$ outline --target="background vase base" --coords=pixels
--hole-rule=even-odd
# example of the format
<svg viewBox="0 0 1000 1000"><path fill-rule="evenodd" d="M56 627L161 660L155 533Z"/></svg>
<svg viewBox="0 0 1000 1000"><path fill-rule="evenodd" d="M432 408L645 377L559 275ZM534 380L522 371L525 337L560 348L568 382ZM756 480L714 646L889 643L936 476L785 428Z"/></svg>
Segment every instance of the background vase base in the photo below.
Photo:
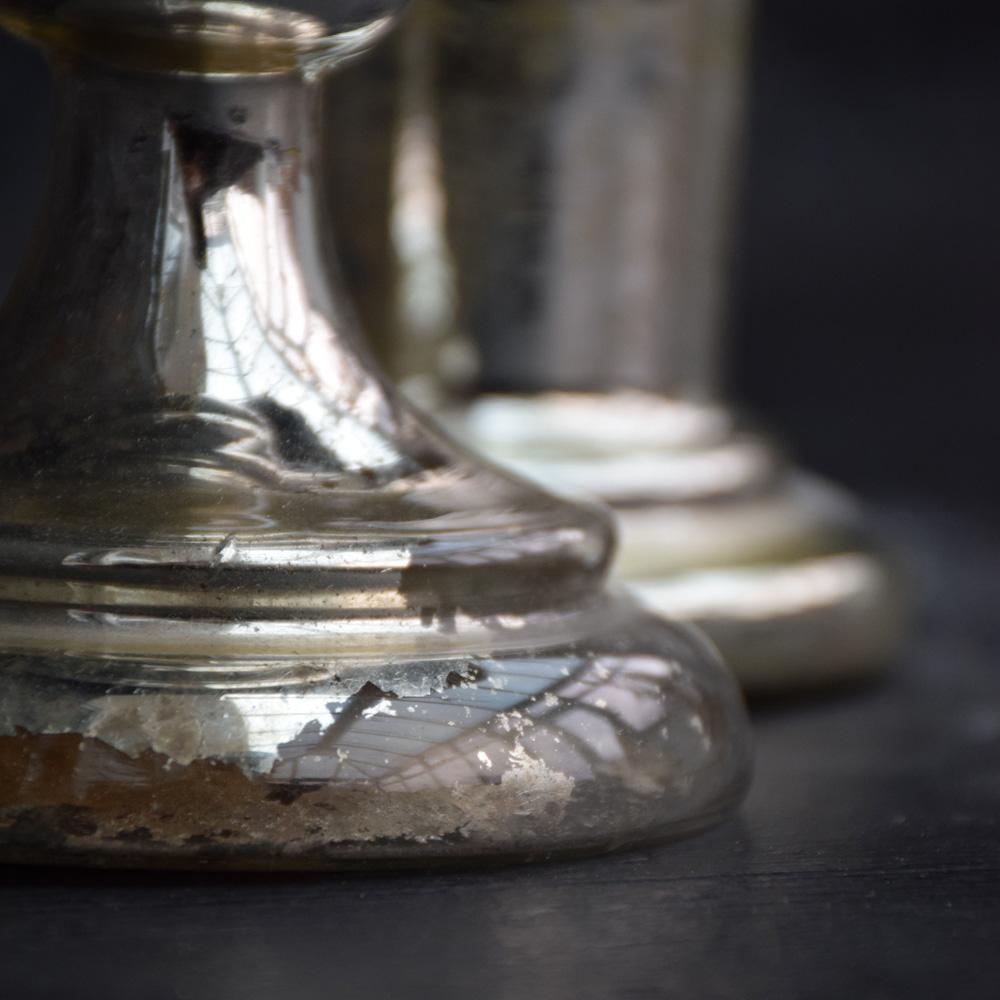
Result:
<svg viewBox="0 0 1000 1000"><path fill-rule="evenodd" d="M699 626L713 640L747 691L770 693L847 683L877 674L889 665L904 632L905 597L898 568L870 532L861 506L836 486L794 469L764 435L743 430L727 408L689 403L637 392L599 394L546 393L535 396L486 396L451 421L475 446L549 488L574 496L594 496L611 506L618 520L620 545L614 572L655 613Z"/></svg>
<svg viewBox="0 0 1000 1000"><path fill-rule="evenodd" d="M877 551L847 548L839 553L772 564L714 568L631 582L631 589L653 612L693 623L710 636L746 690L754 694L780 693L854 682L882 674L890 665L903 631L901 601L893 570Z"/></svg>

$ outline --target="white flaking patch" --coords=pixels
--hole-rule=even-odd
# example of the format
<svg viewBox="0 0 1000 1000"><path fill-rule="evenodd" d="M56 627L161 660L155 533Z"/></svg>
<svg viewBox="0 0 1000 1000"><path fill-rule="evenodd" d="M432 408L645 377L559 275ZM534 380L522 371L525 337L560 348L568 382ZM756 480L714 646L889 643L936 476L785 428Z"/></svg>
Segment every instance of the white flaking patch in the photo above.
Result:
<svg viewBox="0 0 1000 1000"><path fill-rule="evenodd" d="M389 698L384 698L362 711L362 717L366 719L370 719L377 715L381 714L389 716L395 716L397 714L392 706L392 702Z"/></svg>

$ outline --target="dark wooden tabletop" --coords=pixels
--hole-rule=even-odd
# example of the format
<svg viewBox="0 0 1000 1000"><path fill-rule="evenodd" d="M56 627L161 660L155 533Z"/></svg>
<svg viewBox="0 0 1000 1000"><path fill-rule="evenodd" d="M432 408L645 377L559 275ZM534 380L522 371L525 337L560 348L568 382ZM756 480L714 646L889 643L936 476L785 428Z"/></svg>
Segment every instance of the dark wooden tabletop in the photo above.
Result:
<svg viewBox="0 0 1000 1000"><path fill-rule="evenodd" d="M908 546L922 609L908 651L891 678L877 685L824 698L755 706L759 763L755 786L739 817L701 837L654 850L582 862L480 872L366 877L235 877L110 875L0 868L0 997L156 1000L271 1000L381 998L688 998L941 998L1000 997L1000 532L988 515L896 504L882 509L883 521Z"/></svg>

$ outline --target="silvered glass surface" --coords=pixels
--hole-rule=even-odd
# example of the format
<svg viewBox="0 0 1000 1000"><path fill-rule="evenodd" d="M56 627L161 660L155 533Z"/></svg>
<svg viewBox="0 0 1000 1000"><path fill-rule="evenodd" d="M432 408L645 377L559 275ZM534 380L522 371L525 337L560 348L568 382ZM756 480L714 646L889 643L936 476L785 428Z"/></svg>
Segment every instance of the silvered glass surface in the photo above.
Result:
<svg viewBox="0 0 1000 1000"><path fill-rule="evenodd" d="M0 853L3 860L234 867L403 865L492 858L536 858L643 842L698 829L735 805L745 788L749 758L745 719L736 685L698 635L648 615L604 586L612 529L602 510L561 500L470 455L394 393L372 363L332 262L320 205L317 78L359 53L387 29L396 4L68 3L0 3L0 23L49 47L57 77L56 148L44 224L0 319Z"/></svg>

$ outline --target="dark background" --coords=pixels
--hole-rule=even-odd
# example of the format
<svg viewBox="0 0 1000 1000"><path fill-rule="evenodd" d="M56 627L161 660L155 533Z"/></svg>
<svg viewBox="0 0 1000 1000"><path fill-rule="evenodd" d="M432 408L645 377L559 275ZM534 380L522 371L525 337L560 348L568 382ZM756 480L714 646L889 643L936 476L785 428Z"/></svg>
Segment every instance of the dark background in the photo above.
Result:
<svg viewBox="0 0 1000 1000"><path fill-rule="evenodd" d="M874 496L907 494L988 504L1000 497L1000 421L995 414L1000 372L1000 276L997 272L1000 253L1000 18L994 4L871 0L759 0L752 69L748 154L737 248L730 382L755 412L776 426L805 463ZM18 261L40 194L48 136L47 70L34 51L3 37L0 48L0 292Z"/></svg>
<svg viewBox="0 0 1000 1000"><path fill-rule="evenodd" d="M990 503L1000 491L995 459L1000 443L1000 420L996 417L997 376L1000 371L998 252L1000 248L1000 21L996 5L984 3L760 0L755 38L749 153L736 285L734 381L745 398L782 428L808 463L860 487Z"/></svg>

